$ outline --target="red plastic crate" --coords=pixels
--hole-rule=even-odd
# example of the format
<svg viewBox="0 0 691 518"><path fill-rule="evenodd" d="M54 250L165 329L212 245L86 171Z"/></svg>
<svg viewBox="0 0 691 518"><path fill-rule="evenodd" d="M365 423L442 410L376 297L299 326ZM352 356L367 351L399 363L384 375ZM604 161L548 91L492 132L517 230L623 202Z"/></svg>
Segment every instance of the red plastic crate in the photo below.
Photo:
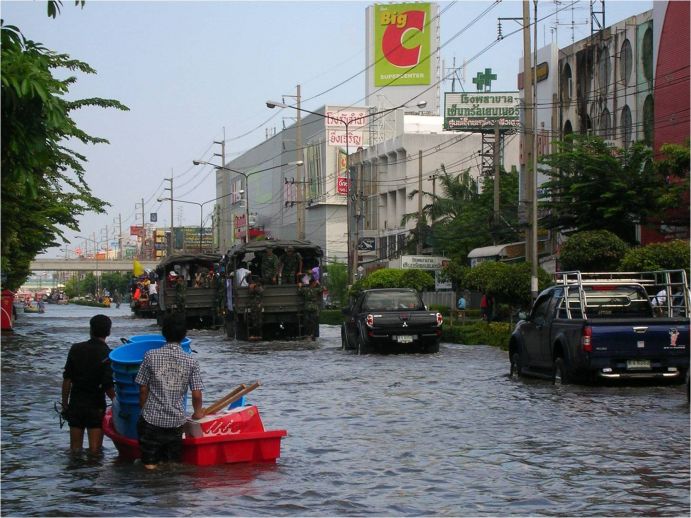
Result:
<svg viewBox="0 0 691 518"><path fill-rule="evenodd" d="M203 466L231 463L250 462L275 462L280 455L280 446L281 438L287 435L287 430L270 430L193 438L188 436L183 441L182 461L186 463ZM112 440L122 458L133 460L141 457L138 441L124 436L118 433L113 426L111 409L108 409L104 417L103 424L104 434Z"/></svg>

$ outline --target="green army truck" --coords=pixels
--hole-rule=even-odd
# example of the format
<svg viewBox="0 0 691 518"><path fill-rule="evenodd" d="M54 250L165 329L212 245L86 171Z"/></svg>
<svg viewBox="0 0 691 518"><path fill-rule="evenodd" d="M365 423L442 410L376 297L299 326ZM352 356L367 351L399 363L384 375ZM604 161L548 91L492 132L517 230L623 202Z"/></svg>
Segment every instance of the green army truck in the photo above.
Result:
<svg viewBox="0 0 691 518"><path fill-rule="evenodd" d="M303 298L300 294L297 282L302 278L302 274L310 274L314 268L321 268L323 254L320 247L308 241L300 240L258 240L236 246L229 250L226 258L225 269L227 273L227 290L226 333L229 338L244 340L251 338L253 300L250 292L253 283L261 283L261 329L259 335L262 340L287 339L303 338L306 334L306 323ZM262 263L269 247L280 262L285 262L288 251L292 247L292 254L299 255L301 268L294 274L278 276L276 285L270 279L271 275L262 280ZM250 273L236 274L244 263ZM243 279L237 279L241 274Z"/></svg>
<svg viewBox="0 0 691 518"><path fill-rule="evenodd" d="M218 254L202 253L204 254L181 254L164 258L157 266L159 306L158 322L161 326L164 314L174 312L184 314L188 328L216 328L222 326L224 321L225 293L225 282L221 275L221 266L222 255Z"/></svg>

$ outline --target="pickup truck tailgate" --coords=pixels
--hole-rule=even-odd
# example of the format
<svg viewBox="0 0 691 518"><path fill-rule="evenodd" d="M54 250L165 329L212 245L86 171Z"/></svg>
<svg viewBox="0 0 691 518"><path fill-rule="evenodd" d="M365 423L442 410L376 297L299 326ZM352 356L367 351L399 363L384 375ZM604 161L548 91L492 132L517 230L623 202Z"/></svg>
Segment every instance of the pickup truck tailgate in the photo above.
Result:
<svg viewBox="0 0 691 518"><path fill-rule="evenodd" d="M373 329L401 329L411 333L421 330L428 331L437 326L436 313L429 312L401 311L388 311L384 312L372 312L374 324Z"/></svg>
<svg viewBox="0 0 691 518"><path fill-rule="evenodd" d="M631 371L664 369L668 367L688 367L689 335L689 321L657 318L622 322L621 320L593 321L588 323L592 330L592 350L590 354L591 362L600 367L610 367L614 369Z"/></svg>

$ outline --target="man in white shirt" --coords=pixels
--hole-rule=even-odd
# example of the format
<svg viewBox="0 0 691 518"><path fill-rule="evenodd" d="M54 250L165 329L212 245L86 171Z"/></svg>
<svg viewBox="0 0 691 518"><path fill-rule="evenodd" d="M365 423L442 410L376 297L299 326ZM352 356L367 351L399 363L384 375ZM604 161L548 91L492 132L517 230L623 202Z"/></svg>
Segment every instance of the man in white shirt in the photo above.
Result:
<svg viewBox="0 0 691 518"><path fill-rule="evenodd" d="M235 272L236 282L236 286L243 287L248 287L248 281L251 274L250 270L246 268L246 263L242 262L236 270Z"/></svg>
<svg viewBox="0 0 691 518"><path fill-rule="evenodd" d="M153 281L149 283L148 288L149 299L150 303L158 303L157 290L157 283Z"/></svg>

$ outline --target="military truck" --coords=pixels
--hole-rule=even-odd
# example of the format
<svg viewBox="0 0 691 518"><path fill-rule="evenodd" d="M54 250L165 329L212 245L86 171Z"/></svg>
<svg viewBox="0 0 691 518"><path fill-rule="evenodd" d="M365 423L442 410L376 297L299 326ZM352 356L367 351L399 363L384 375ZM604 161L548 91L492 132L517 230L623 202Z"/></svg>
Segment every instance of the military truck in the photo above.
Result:
<svg viewBox="0 0 691 518"><path fill-rule="evenodd" d="M224 319L223 315L225 306L225 281L221 274L222 255L206 253L202 254L181 254L164 258L156 267L159 302L158 322L161 326L164 314L172 312L178 312L184 314L188 328L216 328L223 325Z"/></svg>
<svg viewBox="0 0 691 518"><path fill-rule="evenodd" d="M322 251L320 247L308 241L300 240L259 240L234 246L227 254L225 265L229 284L231 279L231 274L246 264L251 273L239 281L236 275L232 275L232 286L228 290L226 318L226 333L229 338L246 340L251 337L250 330L252 303L250 294L251 284L259 280L263 289L261 296L262 315L261 338L267 340L282 338L299 338L306 335L305 315L303 310L304 302L299 290L297 282L302 276L297 274L294 279L277 279L276 285L269 281L262 283L262 258L270 247L280 261L285 259L288 249L292 247L296 255L300 254L302 261L302 274L307 274L315 267L322 268Z"/></svg>

